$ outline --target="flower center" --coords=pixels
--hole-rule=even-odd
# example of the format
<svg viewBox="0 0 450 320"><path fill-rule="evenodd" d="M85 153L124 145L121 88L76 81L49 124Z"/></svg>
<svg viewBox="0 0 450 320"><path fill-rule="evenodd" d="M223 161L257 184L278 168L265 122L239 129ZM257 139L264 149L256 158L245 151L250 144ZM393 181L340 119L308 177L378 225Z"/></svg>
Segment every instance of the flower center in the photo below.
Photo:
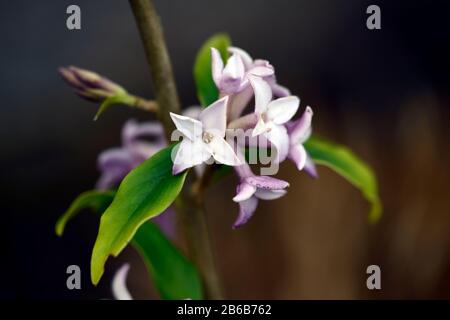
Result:
<svg viewBox="0 0 450 320"><path fill-rule="evenodd" d="M210 133L208 132L204 132L202 136L202 139L204 143L209 144L212 140L214 136Z"/></svg>

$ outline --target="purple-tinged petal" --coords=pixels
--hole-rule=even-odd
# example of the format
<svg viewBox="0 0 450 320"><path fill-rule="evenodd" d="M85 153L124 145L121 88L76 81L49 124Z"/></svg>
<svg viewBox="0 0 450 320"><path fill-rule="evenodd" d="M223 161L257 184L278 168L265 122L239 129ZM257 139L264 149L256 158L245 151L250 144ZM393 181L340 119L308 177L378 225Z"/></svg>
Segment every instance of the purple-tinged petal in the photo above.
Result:
<svg viewBox="0 0 450 320"><path fill-rule="evenodd" d="M298 144L294 145L291 145L289 150L289 154L288 155L289 159L295 163L298 170L302 170L305 166L307 158L307 154L305 149L302 144Z"/></svg>
<svg viewBox="0 0 450 320"><path fill-rule="evenodd" d="M267 132L269 130L269 126L265 123L263 119L260 117L258 120L258 121L252 131L252 138L256 137L263 133Z"/></svg>
<svg viewBox="0 0 450 320"><path fill-rule="evenodd" d="M242 49L235 47L229 47L228 50L231 54L238 54L241 58L246 69L246 70L250 69L253 63L253 59L252 58L247 52Z"/></svg>
<svg viewBox="0 0 450 320"><path fill-rule="evenodd" d="M173 159L173 167L172 172L174 176L188 168L198 165L209 159L211 155L205 147L205 145L201 139L193 141L187 139L183 139L181 143L176 146L174 151L176 152L175 159Z"/></svg>
<svg viewBox="0 0 450 320"><path fill-rule="evenodd" d="M282 189L276 190L270 190L258 189L255 193L255 197L262 200L274 200L279 198L283 196L287 193L287 191Z"/></svg>
<svg viewBox="0 0 450 320"><path fill-rule="evenodd" d="M113 295L115 300L133 300L133 299L127 288L126 283L127 276L129 269L129 264L125 264L116 272L113 278L112 285L112 289Z"/></svg>
<svg viewBox="0 0 450 320"><path fill-rule="evenodd" d="M200 114L203 109L202 107L198 106L191 106L183 110L183 115L191 118L196 119L198 120Z"/></svg>
<svg viewBox="0 0 450 320"><path fill-rule="evenodd" d="M203 131L202 127L202 123L198 120L193 119L188 117L176 114L171 112L170 115L176 127L184 136L193 141L200 138Z"/></svg>
<svg viewBox="0 0 450 320"><path fill-rule="evenodd" d="M149 122L139 123L134 120L128 120L125 124L122 130L122 144L125 146L133 142L137 139L145 137L155 137L157 141L164 141L164 132L163 128L161 124L156 122Z"/></svg>
<svg viewBox="0 0 450 320"><path fill-rule="evenodd" d="M255 113L260 114L266 111L268 105L272 98L272 92L269 85L260 77L249 75L248 77L251 85L254 91L255 97Z"/></svg>
<svg viewBox="0 0 450 320"><path fill-rule="evenodd" d="M233 201L238 202L244 201L248 199L253 196L253 195L256 191L257 188L253 185L250 184L245 182L240 183L237 188L237 193L235 197L234 196Z"/></svg>
<svg viewBox="0 0 450 320"><path fill-rule="evenodd" d="M313 178L318 178L318 175L315 163L313 161L310 156L307 156L306 162L304 168L305 171Z"/></svg>
<svg viewBox="0 0 450 320"><path fill-rule="evenodd" d="M257 207L258 203L258 199L254 197L252 197L244 201L240 202L239 203L239 214L235 222L234 221L233 229L239 228L240 227L244 224L251 218L255 211Z"/></svg>
<svg viewBox="0 0 450 320"><path fill-rule="evenodd" d="M230 96L228 111L228 121L231 121L240 117L244 110L247 106L253 96L253 90L251 86L248 86L241 91L235 94Z"/></svg>
<svg viewBox="0 0 450 320"><path fill-rule="evenodd" d="M313 114L312 109L308 106L307 106L302 116L292 124L291 123L289 132L291 140L291 144L301 144L305 142L309 137L311 133L311 125Z"/></svg>
<svg viewBox="0 0 450 320"><path fill-rule="evenodd" d="M220 83L219 90L223 93L232 94L236 93L240 91L244 88L243 83L245 73L245 69L241 57L235 54L229 58L225 67L223 70L222 77Z"/></svg>
<svg viewBox="0 0 450 320"><path fill-rule="evenodd" d="M206 108L200 113L199 118L203 126L203 130L206 132L207 131L219 136L220 137L224 137L226 128L227 120L227 114L228 96L226 96L216 101Z"/></svg>
<svg viewBox="0 0 450 320"><path fill-rule="evenodd" d="M241 56L237 54L233 54L228 60L222 74L223 77L227 77L231 79L237 79L242 80L244 76L245 70L245 69Z"/></svg>
<svg viewBox="0 0 450 320"><path fill-rule="evenodd" d="M258 189L275 190L284 189L288 187L289 187L289 183L283 180L282 180L268 176L250 176L245 179L245 182L254 186L258 188Z"/></svg>
<svg viewBox="0 0 450 320"><path fill-rule="evenodd" d="M207 144L205 144L206 148L207 148L214 159L220 163L231 166L236 166L241 164L241 162L237 156L231 145L223 138L216 136L214 136L212 140Z"/></svg>
<svg viewBox="0 0 450 320"><path fill-rule="evenodd" d="M289 150L289 136L286 129L283 125L271 125L269 131L264 134L265 136L277 150L277 162L281 162L285 160L288 154Z"/></svg>
<svg viewBox="0 0 450 320"><path fill-rule="evenodd" d="M100 190L107 190L117 186L124 178L127 174L130 171L120 170L109 170L111 171L103 172L97 181L95 187L95 189Z"/></svg>
<svg viewBox="0 0 450 320"><path fill-rule="evenodd" d="M121 148L112 148L101 152L97 159L97 165L100 171L106 171L110 170L114 168L122 168L127 169L132 167L133 162L133 158L131 154L125 149Z"/></svg>
<svg viewBox="0 0 450 320"><path fill-rule="evenodd" d="M251 68L248 72L253 75L261 77L266 77L270 76L274 74L274 69L272 68L267 67L263 66L258 66Z"/></svg>
<svg viewBox="0 0 450 320"><path fill-rule="evenodd" d="M160 150L166 145L164 144L157 144L145 142L137 141L135 141L135 142L127 146L128 152L132 155L134 162L136 166L143 162L152 156Z"/></svg>
<svg viewBox="0 0 450 320"><path fill-rule="evenodd" d="M287 88L274 82L275 83L270 84L273 94L278 97L283 97L290 96L291 94L290 90Z"/></svg>
<svg viewBox="0 0 450 320"><path fill-rule="evenodd" d="M299 108L300 100L298 97L294 96L279 98L270 102L267 108L267 118L274 123L279 125L285 123L291 119L295 114Z"/></svg>
<svg viewBox="0 0 450 320"><path fill-rule="evenodd" d="M211 48L211 56L212 64L211 69L212 67L212 76L215 83L218 88L220 87L220 86L224 64L221 56L219 51L215 48Z"/></svg>

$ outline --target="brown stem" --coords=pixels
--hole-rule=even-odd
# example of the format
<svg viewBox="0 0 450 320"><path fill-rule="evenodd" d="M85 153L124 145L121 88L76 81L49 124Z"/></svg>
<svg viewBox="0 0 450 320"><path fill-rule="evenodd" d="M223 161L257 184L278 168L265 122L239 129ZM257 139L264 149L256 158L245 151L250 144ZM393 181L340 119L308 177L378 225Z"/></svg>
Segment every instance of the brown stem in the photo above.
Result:
<svg viewBox="0 0 450 320"><path fill-rule="evenodd" d="M136 96L132 96L133 100L133 102L131 106L132 107L142 110L159 114L159 106L157 102L153 100L149 100Z"/></svg>
<svg viewBox="0 0 450 320"><path fill-rule="evenodd" d="M167 50L159 17L151 0L129 0L141 37L151 72L155 94L159 106L158 115L165 129L166 136L170 142L170 136L175 128L168 112L180 113L180 106L170 60ZM176 202L177 211L180 218L180 224L187 243L188 255L199 270L203 280L206 297L212 299L221 299L222 296L217 275L215 269L213 255L210 244L203 205L193 193L189 185L186 185Z"/></svg>

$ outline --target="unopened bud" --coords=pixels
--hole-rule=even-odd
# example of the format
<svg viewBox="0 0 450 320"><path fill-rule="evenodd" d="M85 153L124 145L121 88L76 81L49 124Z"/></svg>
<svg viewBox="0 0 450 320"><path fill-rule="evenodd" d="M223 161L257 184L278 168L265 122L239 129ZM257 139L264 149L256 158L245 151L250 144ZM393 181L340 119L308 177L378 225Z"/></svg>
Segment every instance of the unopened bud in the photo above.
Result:
<svg viewBox="0 0 450 320"><path fill-rule="evenodd" d="M74 88L77 94L89 100L97 102L102 102L107 98L121 94L126 93L125 89L108 79L94 72L76 67L72 66L64 67L59 68L59 72L65 81Z"/></svg>

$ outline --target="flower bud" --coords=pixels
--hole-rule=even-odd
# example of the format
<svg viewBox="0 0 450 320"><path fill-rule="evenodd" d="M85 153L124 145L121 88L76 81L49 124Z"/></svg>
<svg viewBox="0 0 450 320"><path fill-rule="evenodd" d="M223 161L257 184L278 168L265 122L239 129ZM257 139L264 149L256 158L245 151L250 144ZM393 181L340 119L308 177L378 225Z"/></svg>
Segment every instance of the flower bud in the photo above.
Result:
<svg viewBox="0 0 450 320"><path fill-rule="evenodd" d="M125 89L105 77L91 71L72 66L64 67L59 68L59 72L65 81L74 88L77 94L86 99L97 102L101 102L108 98L119 94L126 93Z"/></svg>

